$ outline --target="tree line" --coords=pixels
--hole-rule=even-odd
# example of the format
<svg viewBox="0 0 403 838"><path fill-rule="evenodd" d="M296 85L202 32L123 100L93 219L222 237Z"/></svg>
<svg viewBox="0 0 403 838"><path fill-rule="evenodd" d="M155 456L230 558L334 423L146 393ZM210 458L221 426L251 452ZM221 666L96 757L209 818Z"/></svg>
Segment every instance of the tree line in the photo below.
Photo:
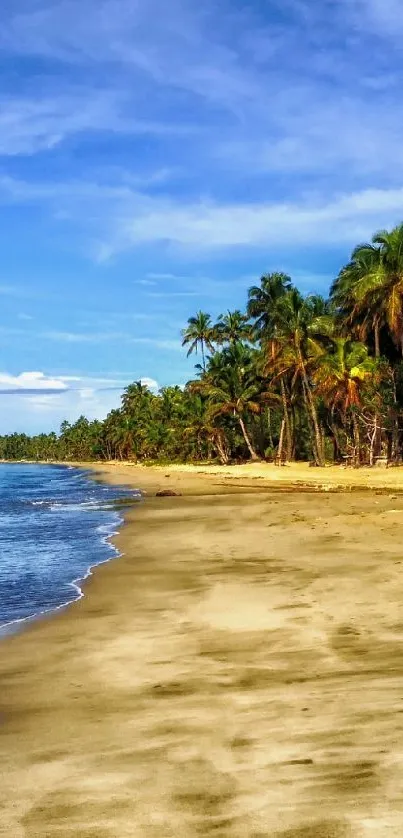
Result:
<svg viewBox="0 0 403 838"><path fill-rule="evenodd" d="M4 459L65 460L203 461L216 460L224 464L249 459L281 462L303 459L321 467L326 461L373 465L379 459L399 463L402 456L403 426L403 225L376 234L370 243L357 246L331 286L328 298L315 294L303 295L285 273L265 273L249 291L244 311L228 311L215 321L203 310L190 318L182 333L183 348L197 359L194 378L183 387L171 386L154 393L138 381L125 388L119 408L111 411L104 421L88 421L83 415L73 424L64 421L59 432L34 436L15 434L0 437L0 457Z"/></svg>

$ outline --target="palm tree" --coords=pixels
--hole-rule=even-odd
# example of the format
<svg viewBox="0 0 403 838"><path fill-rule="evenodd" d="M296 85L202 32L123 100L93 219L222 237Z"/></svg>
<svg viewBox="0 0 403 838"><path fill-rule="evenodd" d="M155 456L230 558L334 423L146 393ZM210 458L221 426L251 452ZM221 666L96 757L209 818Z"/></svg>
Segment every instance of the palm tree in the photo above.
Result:
<svg viewBox="0 0 403 838"><path fill-rule="evenodd" d="M366 340L371 332L373 335L376 358L380 356L380 329L383 324L382 305L378 294L368 290L373 281L374 277L379 275L381 254L379 248L371 244L364 244L355 248L349 263L343 267L331 288L330 295L342 332L346 335L354 335L360 340Z"/></svg>
<svg viewBox="0 0 403 838"><path fill-rule="evenodd" d="M217 344L223 344L227 343L232 344L239 342L252 340L252 328L249 322L249 317L238 310L230 311L228 310L226 314L220 314L218 320L214 328L215 336Z"/></svg>
<svg viewBox="0 0 403 838"><path fill-rule="evenodd" d="M279 301L276 308L276 329L278 346L277 353L273 360L273 367L277 368L279 377L283 377L287 372L292 374L292 379L294 386L299 379L301 383L302 394L311 431L313 455L316 465L324 465L324 457L322 437L317 414L317 408L308 372L312 364L323 350L318 333L320 325L320 318L324 316L318 308L317 298L303 298L299 291L293 288L284 295Z"/></svg>
<svg viewBox="0 0 403 838"><path fill-rule="evenodd" d="M274 317L277 304L279 299L291 289L292 285L291 279L286 273L274 273L262 275L259 286L253 286L249 288L247 311L249 317L255 320L255 329L258 334L266 336L272 333L275 323Z"/></svg>
<svg viewBox="0 0 403 838"><path fill-rule="evenodd" d="M260 339L266 356L268 360L268 367L273 362L277 352L277 340L278 336L277 319L277 307L280 300L288 293L292 286L291 279L287 274L275 272L263 275L260 280L260 285L249 288L247 310L249 317L254 320L255 333ZM294 447L289 408L289 399L286 386L285 376L281 375L279 379L281 394L286 442L286 458L291 460Z"/></svg>
<svg viewBox="0 0 403 838"><path fill-rule="evenodd" d="M202 358L202 367L204 372L206 365L206 361L205 356L206 350L213 351L214 331L210 314L198 310L196 315L188 319L188 326L182 332L182 346L190 345L186 356L189 357L194 351L197 354L200 348Z"/></svg>
<svg viewBox="0 0 403 838"><path fill-rule="evenodd" d="M260 410L261 383L256 376L254 356L250 349L239 343L231 346L211 358L205 376L198 382L193 383L195 390L202 393L208 397L210 404L208 413L212 419L228 415L237 419L246 445L252 460L258 460L259 458L247 429L246 422L247 413L258 414Z"/></svg>
<svg viewBox="0 0 403 838"><path fill-rule="evenodd" d="M362 340L367 340L369 334L373 333L375 357L379 358L381 354L380 337L383 329L387 329L393 342L403 357L403 223L390 231L381 231L374 235L371 244L358 245L353 252L351 260L342 270L332 287L331 292L335 305L339 307L340 318L344 318L344 334L352 333ZM394 435L395 443L399 435L397 405L395 405ZM378 423L378 431L375 444L378 452L381 446L381 436Z"/></svg>
<svg viewBox="0 0 403 838"><path fill-rule="evenodd" d="M370 331L373 331L376 358L380 356L380 331L383 326L387 327L394 343L403 356L403 224L399 224L391 232L381 231L372 237L372 244L362 244L354 249L350 262L343 268L331 289L331 297L345 319L345 326L353 330L362 340L366 339Z"/></svg>
<svg viewBox="0 0 403 838"><path fill-rule="evenodd" d="M208 410L208 401L200 392L188 392L189 397L188 406L189 408L185 426L183 430L184 440L194 444L199 459L203 453L210 457L212 448L216 450L222 464L227 464L229 460L229 450L225 435L224 430L215 424Z"/></svg>
<svg viewBox="0 0 403 838"><path fill-rule="evenodd" d="M374 379L377 367L375 360L369 357L367 347L361 343L352 341L343 337L334 339L332 349L319 358L315 375L318 394L322 395L326 404L333 412L338 410L345 428L350 415L352 421L355 458L355 464L359 463L360 438L357 411L362 405L362 392L368 378Z"/></svg>

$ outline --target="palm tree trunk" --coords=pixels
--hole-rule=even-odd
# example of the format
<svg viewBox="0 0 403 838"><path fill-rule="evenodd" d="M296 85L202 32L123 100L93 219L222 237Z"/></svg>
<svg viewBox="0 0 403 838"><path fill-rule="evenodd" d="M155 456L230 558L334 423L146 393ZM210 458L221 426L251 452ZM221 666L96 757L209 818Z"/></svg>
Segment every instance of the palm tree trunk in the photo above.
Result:
<svg viewBox="0 0 403 838"><path fill-rule="evenodd" d="M393 371L392 376L393 392L394 406L392 412L392 432L388 459L397 460L399 456L399 423L398 412L397 389L395 371ZM402 339L402 351L403 349L403 337Z"/></svg>
<svg viewBox="0 0 403 838"><path fill-rule="evenodd" d="M353 415L352 419L353 423L354 447L354 464L357 468L360 463L360 439L359 428L356 414L353 411Z"/></svg>
<svg viewBox="0 0 403 838"><path fill-rule="evenodd" d="M302 392L305 410L309 432L312 454L316 465L318 466L319 464L317 448L315 437L315 430L312 418L312 415L309 402L309 399L306 390L305 383L302 379Z"/></svg>
<svg viewBox="0 0 403 838"><path fill-rule="evenodd" d="M378 416L379 415L375 414L374 419L374 428L372 433L370 437L369 463L371 467L374 465L375 453L376 441L379 435L378 420Z"/></svg>
<svg viewBox="0 0 403 838"><path fill-rule="evenodd" d="M330 429L332 434L333 440L333 458L335 463L340 461L342 456L341 452L341 448L337 426L332 422L330 425Z"/></svg>
<svg viewBox="0 0 403 838"><path fill-rule="evenodd" d="M203 371L205 374L206 369L205 358L204 341L205 340L201 339L201 344L202 362Z"/></svg>
<svg viewBox="0 0 403 838"><path fill-rule="evenodd" d="M271 415L271 411L270 407L268 408L267 409L267 423L269 442L270 447L273 451L274 447L274 443L272 433Z"/></svg>
<svg viewBox="0 0 403 838"><path fill-rule="evenodd" d="M217 449L221 462L224 465L228 464L228 456L226 452L224 447L223 442L220 438L219 433L218 435L214 437L214 444Z"/></svg>
<svg viewBox="0 0 403 838"><path fill-rule="evenodd" d="M324 458L322 446L322 438L318 420L316 408L308 378L300 346L298 344L297 348L302 376L303 382L303 388L305 395L307 408L312 420L313 430L313 448L314 458L318 466L324 466Z"/></svg>
<svg viewBox="0 0 403 838"><path fill-rule="evenodd" d="M283 375L280 379L281 394L283 409L283 413L285 425L286 447L286 459L290 460L292 456L292 440L290 424L286 391Z"/></svg>
<svg viewBox="0 0 403 838"><path fill-rule="evenodd" d="M284 433L285 425L285 421L283 418L281 425L280 435L279 440L277 456L278 462L280 466L282 461L283 447Z"/></svg>
<svg viewBox="0 0 403 838"><path fill-rule="evenodd" d="M291 451L290 458L294 462L296 455L296 423L295 406L291 405L289 414L290 420Z"/></svg>
<svg viewBox="0 0 403 838"><path fill-rule="evenodd" d="M378 412L375 415L375 426L376 430L374 438L371 442L371 450L372 464L375 457L380 455L382 444L382 438L380 418ZM379 319L375 317L374 324L374 334L375 356L378 360L380 357L380 332Z"/></svg>
<svg viewBox="0 0 403 838"><path fill-rule="evenodd" d="M245 424L241 415L238 415L239 422L245 442L249 451L252 460L257 461L259 458L256 452L253 447L250 439L247 432Z"/></svg>
<svg viewBox="0 0 403 838"><path fill-rule="evenodd" d="M375 353L375 357L378 358L380 357L380 334L379 321L377 318L374 323L374 335Z"/></svg>

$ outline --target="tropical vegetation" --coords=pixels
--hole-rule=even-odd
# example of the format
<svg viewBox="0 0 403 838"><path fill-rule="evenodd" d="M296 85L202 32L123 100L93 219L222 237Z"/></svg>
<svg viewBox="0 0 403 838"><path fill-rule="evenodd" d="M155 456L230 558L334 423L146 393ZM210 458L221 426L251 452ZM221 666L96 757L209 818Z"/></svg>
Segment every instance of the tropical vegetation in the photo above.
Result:
<svg viewBox="0 0 403 838"><path fill-rule="evenodd" d="M215 318L203 310L190 317L182 333L183 350L196 358L195 375L184 387L168 386L155 393L138 381L125 388L120 407L111 411L104 421L89 421L82 416L73 424L64 421L59 432L34 436L15 434L0 437L0 456L4 459L65 460L202 461L229 462L264 459L278 463L302 458L319 467L330 461L355 465L374 465L377 461L401 462L403 449L403 224L375 235L370 243L358 245L333 282L328 299L318 295L303 295L285 273L266 273L249 290L244 310L229 310Z"/></svg>

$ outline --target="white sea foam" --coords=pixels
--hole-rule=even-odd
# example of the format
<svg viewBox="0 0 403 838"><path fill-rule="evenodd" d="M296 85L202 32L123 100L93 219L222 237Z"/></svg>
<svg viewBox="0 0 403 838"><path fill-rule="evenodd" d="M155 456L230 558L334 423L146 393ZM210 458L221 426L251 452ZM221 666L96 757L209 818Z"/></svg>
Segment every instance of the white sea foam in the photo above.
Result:
<svg viewBox="0 0 403 838"><path fill-rule="evenodd" d="M12 626L31 622L42 617L64 609L85 597L82 586L86 580L92 576L95 569L99 566L107 563L112 560L123 556L124 554L119 551L116 546L110 543L109 539L117 535L119 531L114 529L106 535L100 540L108 545L114 553L106 558L95 562L89 566L83 575L68 583L67 586L72 588L77 594L75 598L66 601L56 606L34 612L34 613L23 618L15 619L4 623L0 623L0 637L9 634L12 630ZM123 518L119 516L117 521L115 521L115 526L120 525L124 522ZM101 527L109 525L100 525L97 529L99 532Z"/></svg>

